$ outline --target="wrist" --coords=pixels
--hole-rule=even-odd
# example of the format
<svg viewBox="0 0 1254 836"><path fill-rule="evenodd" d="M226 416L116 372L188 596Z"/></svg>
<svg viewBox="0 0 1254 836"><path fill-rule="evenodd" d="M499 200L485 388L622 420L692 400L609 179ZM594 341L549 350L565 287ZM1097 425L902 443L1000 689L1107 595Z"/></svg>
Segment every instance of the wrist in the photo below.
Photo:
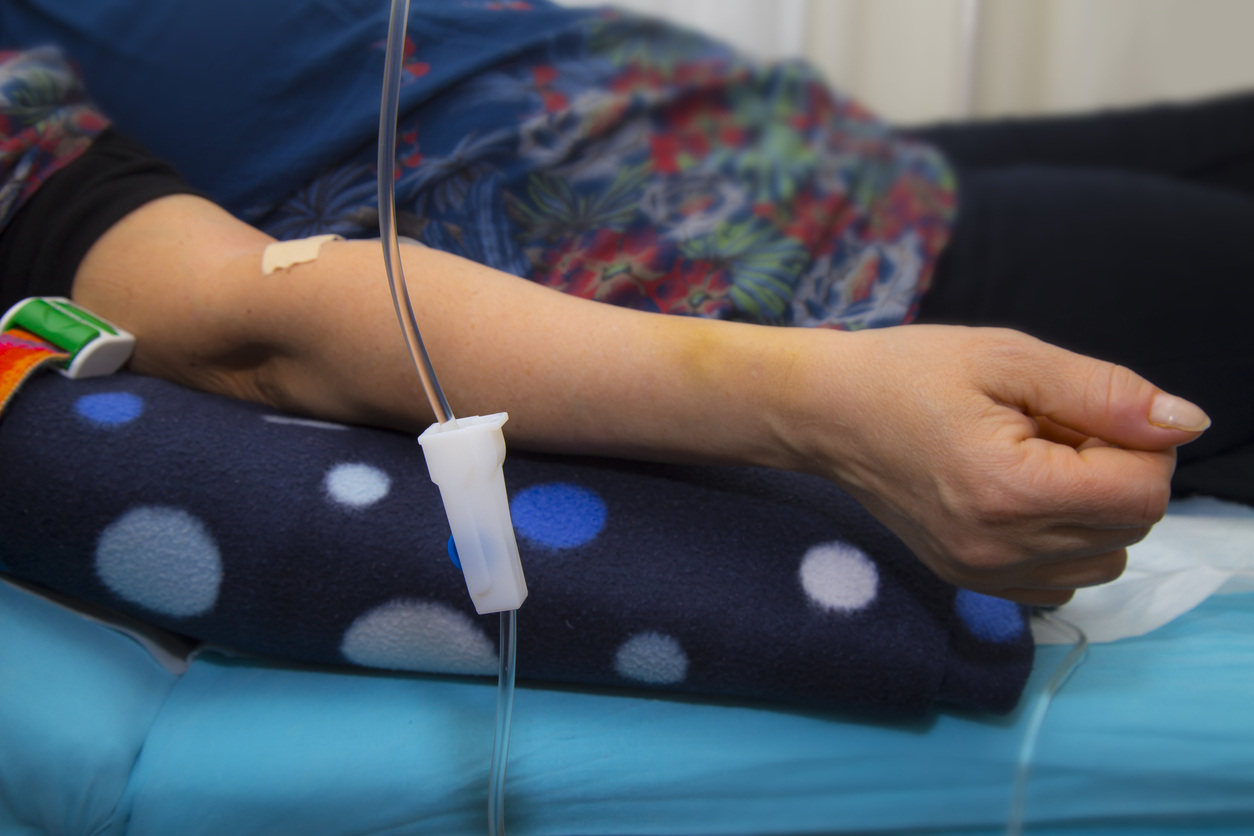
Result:
<svg viewBox="0 0 1254 836"><path fill-rule="evenodd" d="M822 476L854 491L865 486L859 475L866 448L865 432L875 432L881 417L872 403L882 370L875 360L876 332L848 332L824 329L778 328L794 345L792 361L780 378L773 402L765 411L776 440L777 458L770 466Z"/></svg>
<svg viewBox="0 0 1254 836"><path fill-rule="evenodd" d="M699 324L708 332L687 347L682 363L688 370L695 402L711 405L701 419L711 435L711 443L731 445L728 450L716 451L715 457L732 462L829 476L830 445L847 418L842 391L857 370L852 367L852 335L844 332L705 321Z"/></svg>

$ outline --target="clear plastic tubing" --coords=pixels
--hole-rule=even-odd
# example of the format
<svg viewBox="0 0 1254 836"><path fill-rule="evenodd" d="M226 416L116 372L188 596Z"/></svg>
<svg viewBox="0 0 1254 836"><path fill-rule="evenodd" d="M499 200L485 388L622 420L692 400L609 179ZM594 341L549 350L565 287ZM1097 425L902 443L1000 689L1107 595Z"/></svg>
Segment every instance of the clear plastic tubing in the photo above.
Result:
<svg viewBox="0 0 1254 836"><path fill-rule="evenodd" d="M408 0L392 0L386 53L383 92L380 115L378 162L378 197L380 226L385 265L396 315L424 389L438 422L442 424L452 419L453 415L436 376L418 328L403 273L395 222L395 151L404 40L408 15Z"/></svg>
<svg viewBox="0 0 1254 836"><path fill-rule="evenodd" d="M423 387L438 422L444 424L454 417L438 381L421 337L403 275L395 222L395 149L404 40L408 15L408 0L392 0L385 63L385 73L380 117L378 163L378 195L380 227L385 266L396 314ZM504 784L513 706L516 652L516 610L500 612L500 657L496 725L490 769L488 812L489 836L504 836Z"/></svg>
<svg viewBox="0 0 1254 836"><path fill-rule="evenodd" d="M515 677L517 610L508 610L500 613L500 656L497 701L496 724L491 765L488 811L490 836L504 836L504 783L512 716Z"/></svg>
<svg viewBox="0 0 1254 836"><path fill-rule="evenodd" d="M1025 822L1026 799L1029 775L1037 743L1049 708L1057 693L1086 657L1089 643L1087 637L1080 628L1049 611L1041 611L1038 616L1062 633L1070 635L1073 641L1071 650L1055 669L1038 694L1031 709L1019 752L1006 831L1007 836L1022 836Z"/></svg>

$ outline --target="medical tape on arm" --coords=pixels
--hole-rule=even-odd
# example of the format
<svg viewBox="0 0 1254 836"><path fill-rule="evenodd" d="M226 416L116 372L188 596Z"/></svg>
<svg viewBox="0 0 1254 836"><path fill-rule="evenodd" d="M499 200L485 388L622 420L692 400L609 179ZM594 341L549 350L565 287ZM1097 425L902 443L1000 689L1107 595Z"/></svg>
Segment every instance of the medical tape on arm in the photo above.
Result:
<svg viewBox="0 0 1254 836"><path fill-rule="evenodd" d="M288 269L298 264L312 262L318 258L321 248L327 242L344 240L342 236L335 234L325 234L307 238L270 243L263 251L262 264L262 275L270 275L279 270Z"/></svg>

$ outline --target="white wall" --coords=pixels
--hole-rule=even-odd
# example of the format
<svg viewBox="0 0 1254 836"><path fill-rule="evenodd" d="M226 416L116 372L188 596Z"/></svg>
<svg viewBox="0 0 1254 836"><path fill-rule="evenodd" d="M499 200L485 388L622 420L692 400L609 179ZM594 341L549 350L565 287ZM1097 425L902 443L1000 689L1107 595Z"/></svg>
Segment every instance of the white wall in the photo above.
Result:
<svg viewBox="0 0 1254 836"><path fill-rule="evenodd" d="M746 52L762 59L801 56L806 48L806 28L814 0L620 0L557 0L568 6L593 6L612 5L671 20L689 27L701 29L723 40L734 44Z"/></svg>
<svg viewBox="0 0 1254 836"><path fill-rule="evenodd" d="M958 116L1058 112L1254 89L1254 0L619 0L619 4L702 28L763 58L803 55L823 70L830 80L890 118L906 123ZM567 0L572 5L599 5L598 0Z"/></svg>
<svg viewBox="0 0 1254 836"><path fill-rule="evenodd" d="M968 100L972 84L968 74L973 55L969 13L978 6L964 0L817 0L811 4L805 54L835 85L858 96L875 110L898 121L921 121L971 110Z"/></svg>
<svg viewBox="0 0 1254 836"><path fill-rule="evenodd" d="M1058 111L1167 99L1177 99L1237 90L1254 90L1254 2L1242 0L985 0L985 25L979 40L979 60L986 65L980 75L978 102L982 112Z"/></svg>

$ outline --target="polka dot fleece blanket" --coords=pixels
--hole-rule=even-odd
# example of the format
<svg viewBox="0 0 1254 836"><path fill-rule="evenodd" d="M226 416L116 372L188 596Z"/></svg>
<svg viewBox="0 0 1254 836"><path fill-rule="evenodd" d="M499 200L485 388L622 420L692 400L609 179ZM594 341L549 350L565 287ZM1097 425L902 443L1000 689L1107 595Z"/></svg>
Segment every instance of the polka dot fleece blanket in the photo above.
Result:
<svg viewBox="0 0 1254 836"><path fill-rule="evenodd" d="M447 556L448 523L414 437L309 421L130 374L73 382L48 373L31 381L0 420L0 562L5 573L201 641L287 660L448 674L495 675L498 618L476 616L461 575ZM1033 661L1024 612L1013 604L949 587L924 570L901 543L838 488L813 477L757 469L673 466L513 453L508 454L504 471L530 595L519 613L518 675L525 680L715 696L811 708L918 714L940 703L1002 713L1015 705Z"/></svg>

